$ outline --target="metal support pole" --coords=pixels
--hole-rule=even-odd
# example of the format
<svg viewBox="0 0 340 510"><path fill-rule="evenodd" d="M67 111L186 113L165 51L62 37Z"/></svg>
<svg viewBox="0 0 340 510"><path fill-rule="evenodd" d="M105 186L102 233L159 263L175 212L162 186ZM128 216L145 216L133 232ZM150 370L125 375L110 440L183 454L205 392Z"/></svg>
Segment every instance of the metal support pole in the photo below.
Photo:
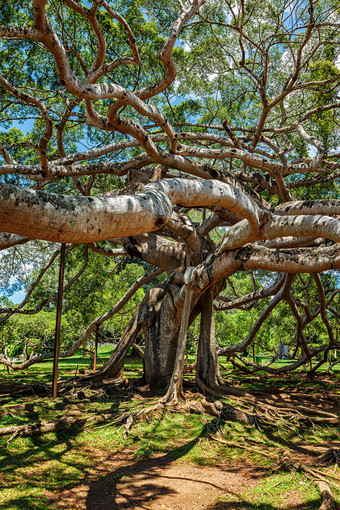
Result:
<svg viewBox="0 0 340 510"><path fill-rule="evenodd" d="M98 351L99 331L99 326L97 323L96 330L95 343L94 352L93 369L94 374L96 371L97 353Z"/></svg>
<svg viewBox="0 0 340 510"><path fill-rule="evenodd" d="M64 274L66 250L66 244L62 242L61 249L60 259L59 276L58 288L57 305L56 324L55 333L54 356L53 368L52 389L52 395L53 399L56 399L57 395L58 367L58 363L60 346L60 334L61 318L62 308L63 286Z"/></svg>

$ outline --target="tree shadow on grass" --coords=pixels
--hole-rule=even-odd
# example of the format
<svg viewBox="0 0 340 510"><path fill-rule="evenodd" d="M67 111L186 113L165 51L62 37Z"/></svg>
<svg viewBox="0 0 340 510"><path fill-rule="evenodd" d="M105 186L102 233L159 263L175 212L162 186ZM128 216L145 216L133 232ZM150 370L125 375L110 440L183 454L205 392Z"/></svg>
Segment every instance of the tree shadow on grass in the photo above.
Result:
<svg viewBox="0 0 340 510"><path fill-rule="evenodd" d="M75 443L83 432L86 425L77 423L64 430L26 437L16 437L7 444L10 435L0 439L0 495L0 509L12 510L23 509L51 509L56 508L50 498L51 491L58 491L82 483L95 463L91 449L84 444L83 455L79 455L80 445L75 447ZM10 406L6 408L8 415L16 418L17 424L28 424L37 423L38 427L46 418L45 409L54 404L49 410L48 420L59 420L61 414L67 417L70 404L76 406L82 404L81 400L75 402L59 400L52 403L49 397L37 399L30 396L21 400L20 405L13 401L13 412ZM125 403L132 398L124 390L111 395L109 399L91 398L92 407L99 403L114 417L121 412L119 408L121 403Z"/></svg>

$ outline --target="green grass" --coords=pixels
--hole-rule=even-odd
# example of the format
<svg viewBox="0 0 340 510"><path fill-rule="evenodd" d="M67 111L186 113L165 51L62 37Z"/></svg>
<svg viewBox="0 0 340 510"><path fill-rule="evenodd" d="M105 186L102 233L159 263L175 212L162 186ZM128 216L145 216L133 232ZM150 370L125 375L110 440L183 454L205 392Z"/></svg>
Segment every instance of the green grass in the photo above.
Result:
<svg viewBox="0 0 340 510"><path fill-rule="evenodd" d="M225 501L241 501L245 508L261 510L267 509L290 508L283 506L286 494L297 494L307 510L320 507L320 499L316 489L300 474L268 472L272 461L257 452L252 452L218 443L207 437L206 424L218 425L216 418L198 414L185 414L171 408L167 413L150 413L145 420L135 423L127 436L120 424L92 423L87 428L74 426L64 432L53 433L30 437L17 437L7 444L8 436L0 438L0 509L13 510L58 509L54 496L63 490L76 487L99 476L95 471L103 468L103 457L124 451L129 451L131 465L156 456L179 462L193 462L201 466L216 466L227 462L229 466L249 463L262 468L265 473L254 488L242 487L238 496L227 495ZM92 394L83 399L70 400L59 397L54 401L49 397L19 396L15 399L3 398L0 416L0 427L53 420L72 413L81 417L111 410L113 418L120 413L150 406L157 401L157 394L153 399L141 400L130 390L118 390L108 395ZM340 440L338 427L315 427L298 430L297 424L290 423L292 430L280 430L270 433L237 423L220 422L220 437L238 444L247 444L248 437L259 442L254 448L261 451L261 443L271 452L288 446L293 449L302 442L312 444L325 443ZM267 385L288 390L295 389L298 385L303 391L318 392L331 387L335 391L339 375L335 372L325 380L308 381L296 375L265 379L262 373L253 377L232 373L230 365L223 364L226 368L225 374L234 380L235 385L244 388L260 389ZM30 368L29 372L1 372L2 381L20 383L51 382L52 362L45 362ZM76 371L89 369L89 359L78 356L59 361L59 375L61 379L73 378ZM142 374L142 364L127 357L124 371L127 376L137 378ZM105 359L110 356L110 351L101 348L99 355ZM120 471L119 479L127 475L125 471ZM118 475L105 475L107 480ZM235 404L230 398L223 401Z"/></svg>
<svg viewBox="0 0 340 510"><path fill-rule="evenodd" d="M164 416L158 414L151 416L146 423L138 422L127 437L118 426L110 426L99 429L94 428L86 431L75 428L63 433L46 434L40 437L18 438L11 442L6 449L2 447L0 458L0 470L4 478L2 491L0 508L13 509L32 509L57 508L50 499L50 493L81 485L91 474L93 468L101 467L102 459L97 452L115 453L127 448L132 450L131 463L162 454L178 461L190 461L202 466L224 464L228 458L228 465L250 463L267 469L272 462L258 454L219 444L207 438L201 416L171 413ZM320 503L316 489L300 474L281 473L273 474L267 473L265 479L258 482L256 488L242 491L242 499L253 508L279 508L288 493L297 492L308 509L317 508ZM236 443L247 437L275 445L275 441L267 441L265 435L256 429L237 423L225 423L222 429L223 437ZM131 402L132 408L137 403ZM213 422L213 418L207 420Z"/></svg>
<svg viewBox="0 0 340 510"><path fill-rule="evenodd" d="M12 371L8 374L5 366L0 364L0 376L1 380L29 383L39 381L50 383L52 378L53 364L53 360L47 360L32 366L24 372L16 372ZM60 378L72 378L76 371L90 370L90 357L83 357L79 353L69 358L59 359L58 373ZM142 375L142 364L127 356L125 363L125 372L127 377L137 377ZM98 350L98 357L105 362L108 360L112 352L112 347L100 346ZM250 377L238 373L236 374L232 372L232 364L222 360L222 365L227 368L228 375L235 378L236 381ZM271 367L276 368L289 364L290 360L277 360ZM331 375L340 375L340 362L332 368ZM291 385L295 384L299 379L301 375L298 374L289 376ZM317 374L324 374L328 368L327 363L318 370ZM196 356L189 354L187 358L189 364L193 364ZM254 377L264 376L269 377L265 372L259 371ZM96 367L102 366L99 359ZM279 379L274 378L273 383L275 384ZM186 375L185 378L190 378L190 375ZM299 371L304 370L301 366ZM286 379L285 384L289 383Z"/></svg>
<svg viewBox="0 0 340 510"><path fill-rule="evenodd" d="M320 500L318 492L313 483L302 474L298 473L276 473L271 475L267 475L265 479L261 481L257 481L255 486L244 491L241 497L236 495L229 494L221 498L221 506L214 506L214 509L218 510L219 508L223 509L223 502L237 502L242 505L242 509L265 510L290 509L295 507L295 500L299 501L298 505L305 510L317 510L320 506ZM294 498L294 504L289 502L290 498Z"/></svg>

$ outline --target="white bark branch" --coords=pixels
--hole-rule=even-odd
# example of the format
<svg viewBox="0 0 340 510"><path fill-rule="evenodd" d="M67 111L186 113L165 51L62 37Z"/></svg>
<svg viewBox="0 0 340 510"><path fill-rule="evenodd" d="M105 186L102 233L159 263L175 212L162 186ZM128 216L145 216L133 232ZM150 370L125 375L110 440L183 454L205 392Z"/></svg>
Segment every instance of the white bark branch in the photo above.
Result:
<svg viewBox="0 0 340 510"><path fill-rule="evenodd" d="M61 195L50 194L29 189L21 189L15 186L0 183L0 220L3 230L20 235L57 242L85 243L108 239L115 237L123 237L156 230L171 216L172 208L168 198L161 192L148 192L138 195L95 198L91 197L72 197Z"/></svg>

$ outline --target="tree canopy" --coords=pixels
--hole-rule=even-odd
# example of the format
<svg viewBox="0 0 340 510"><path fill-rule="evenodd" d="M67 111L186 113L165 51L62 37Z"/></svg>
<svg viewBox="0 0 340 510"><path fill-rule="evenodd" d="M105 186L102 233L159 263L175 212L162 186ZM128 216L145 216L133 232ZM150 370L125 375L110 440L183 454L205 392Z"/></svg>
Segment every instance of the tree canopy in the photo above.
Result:
<svg viewBox="0 0 340 510"><path fill-rule="evenodd" d="M123 310L121 323L101 334L121 339L100 376L116 376L120 371L127 351L143 331L145 378L150 385L168 384L168 397L177 399L181 389L184 351L190 324L197 343L196 383L201 390L217 392L226 390L218 368L218 354L226 354L236 362L258 370L258 365L239 356L254 342L278 356L278 342L289 345L293 368L338 347L340 240L339 158L340 10L336 0L214 0L170 1L163 5L153 0L118 1L24 0L3 5L0 12L1 59L0 64L0 207L3 291L11 284L24 287L28 295L20 305L14 306L3 298L0 322L3 333L3 352L0 363L19 368L7 355L4 340L16 316L46 313L54 306L57 275L58 243L67 243L68 258L65 303L68 324L74 321L77 338L65 335L63 357L74 353L93 333ZM51 355L45 340L44 349L36 350L20 364L20 369ZM216 347L216 329L220 342Z"/></svg>

